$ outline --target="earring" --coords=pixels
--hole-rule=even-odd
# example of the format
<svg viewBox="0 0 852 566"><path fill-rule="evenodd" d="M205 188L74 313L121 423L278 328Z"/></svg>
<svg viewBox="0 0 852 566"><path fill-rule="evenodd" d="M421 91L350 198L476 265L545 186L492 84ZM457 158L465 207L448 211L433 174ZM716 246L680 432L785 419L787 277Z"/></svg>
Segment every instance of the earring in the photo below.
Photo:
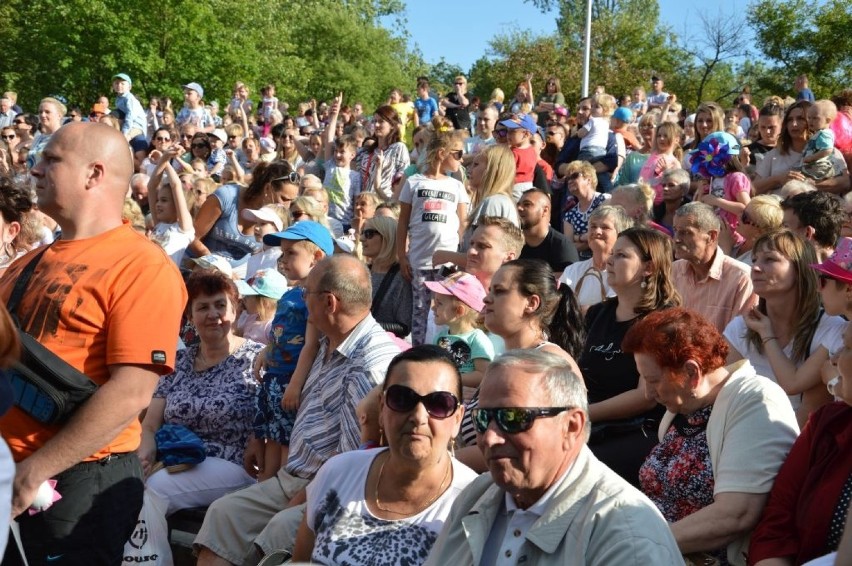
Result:
<svg viewBox="0 0 852 566"><path fill-rule="evenodd" d="M450 442L450 449L449 447L450 454L453 459L455 459L455 450L456 442L455 438L452 438Z"/></svg>
<svg viewBox="0 0 852 566"><path fill-rule="evenodd" d="M379 431L380 436L379 439L379 447L384 446L387 444L386 443L384 435L384 430L380 426Z"/></svg>
<svg viewBox="0 0 852 566"><path fill-rule="evenodd" d="M640 288L644 290L645 289L646 289L648 285L647 280L648 282L648 278L646 277L640 284Z"/></svg>

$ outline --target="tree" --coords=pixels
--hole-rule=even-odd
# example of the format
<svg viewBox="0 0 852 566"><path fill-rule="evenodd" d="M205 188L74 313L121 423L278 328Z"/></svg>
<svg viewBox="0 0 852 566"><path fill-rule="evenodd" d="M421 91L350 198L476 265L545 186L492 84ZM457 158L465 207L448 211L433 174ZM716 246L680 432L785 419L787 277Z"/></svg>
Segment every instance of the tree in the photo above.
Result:
<svg viewBox="0 0 852 566"><path fill-rule="evenodd" d="M818 96L827 96L852 83L852 5L846 0L809 1L805 0L759 0L748 7L748 21L755 32L757 46L772 65L772 72L761 81L761 87L777 92L792 92L791 87L795 76L805 73L809 76L810 86Z"/></svg>
<svg viewBox="0 0 852 566"><path fill-rule="evenodd" d="M181 85L194 80L205 86L206 99L228 99L236 79L253 86L274 82L281 98L287 101L329 96L341 90L372 105L385 98L390 87L406 81L406 72L418 64L416 58L407 53L405 37L380 26L380 18L392 18L402 10L401 0L268 0L262 7L238 0L213 0L204 3L185 0L138 0L130 3L117 0L8 0L0 5L0 50L5 55L0 63L0 78L6 88L17 90L22 104L32 108L43 95L60 94L72 101L89 104L98 95L108 93L113 73L126 71L133 79L133 91L142 98L162 94L180 98Z"/></svg>

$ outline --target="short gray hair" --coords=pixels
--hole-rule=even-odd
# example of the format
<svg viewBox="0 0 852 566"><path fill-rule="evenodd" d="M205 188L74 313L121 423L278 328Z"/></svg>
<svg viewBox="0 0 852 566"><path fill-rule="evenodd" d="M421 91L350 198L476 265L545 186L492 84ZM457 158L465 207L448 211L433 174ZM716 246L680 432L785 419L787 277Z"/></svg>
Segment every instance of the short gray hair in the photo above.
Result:
<svg viewBox="0 0 852 566"><path fill-rule="evenodd" d="M612 220L617 233L621 233L625 230L634 226L634 220L628 216L624 208L620 206L606 205L601 205L592 212L589 216L589 221L600 219L607 218Z"/></svg>
<svg viewBox="0 0 852 566"><path fill-rule="evenodd" d="M333 293L341 303L345 311L352 313L370 309L372 302L372 288L370 274L365 264L359 260L347 254L326 257L313 268L322 270L316 291Z"/></svg>
<svg viewBox="0 0 852 566"><path fill-rule="evenodd" d="M689 172L684 169L678 168L664 170L661 177L663 182L670 181L678 184L681 189L685 191L688 189L691 180Z"/></svg>
<svg viewBox="0 0 852 566"><path fill-rule="evenodd" d="M591 425L589 420L588 393L582 378L573 372L571 367L565 359L552 353L534 349L517 349L504 352L488 365L486 376L499 368L506 368L522 366L524 371L541 374L541 384L549 399L552 407L573 407L581 410L586 415L586 440L589 434Z"/></svg>
<svg viewBox="0 0 852 566"><path fill-rule="evenodd" d="M717 231L721 230L721 222L718 216L712 207L702 202L691 202L683 205L676 210L675 216L680 218L689 217L692 219L692 223L703 233L708 233L713 230Z"/></svg>

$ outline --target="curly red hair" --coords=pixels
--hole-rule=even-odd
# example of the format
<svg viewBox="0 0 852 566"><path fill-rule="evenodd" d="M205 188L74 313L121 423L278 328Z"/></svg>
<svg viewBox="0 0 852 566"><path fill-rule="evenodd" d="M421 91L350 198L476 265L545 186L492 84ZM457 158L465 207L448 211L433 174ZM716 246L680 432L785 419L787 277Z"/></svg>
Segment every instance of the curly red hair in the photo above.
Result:
<svg viewBox="0 0 852 566"><path fill-rule="evenodd" d="M642 353L652 356L660 367L679 373L687 361L691 359L697 362L705 374L725 365L729 349L728 344L716 328L699 314L686 308L676 307L653 312L640 320L628 331L622 344L622 351L631 354Z"/></svg>

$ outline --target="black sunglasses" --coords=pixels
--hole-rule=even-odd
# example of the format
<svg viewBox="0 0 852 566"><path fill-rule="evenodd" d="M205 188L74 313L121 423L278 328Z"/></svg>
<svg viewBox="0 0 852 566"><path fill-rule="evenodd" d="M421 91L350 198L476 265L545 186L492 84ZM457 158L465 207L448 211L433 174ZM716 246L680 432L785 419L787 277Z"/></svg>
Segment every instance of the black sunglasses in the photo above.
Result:
<svg viewBox="0 0 852 566"><path fill-rule="evenodd" d="M370 239L380 234L377 230L368 228L361 231L361 239Z"/></svg>
<svg viewBox="0 0 852 566"><path fill-rule="evenodd" d="M576 172L567 176L567 179L570 180L576 180L582 176L582 173L580 172Z"/></svg>
<svg viewBox="0 0 852 566"><path fill-rule="evenodd" d="M491 421L495 421L499 430L507 434L517 434L529 430L536 419L555 416L574 407L547 407L519 408L476 408L472 410L472 420L476 431L481 434L486 431Z"/></svg>
<svg viewBox="0 0 852 566"><path fill-rule="evenodd" d="M10 134L12 135L3 135L2 138L4 140L11 140L16 138L17 136L14 134Z"/></svg>
<svg viewBox="0 0 852 566"><path fill-rule="evenodd" d="M156 137L155 140L158 141L163 141L167 142L172 140L168 137Z"/></svg>
<svg viewBox="0 0 852 566"><path fill-rule="evenodd" d="M272 179L271 182L280 182L289 181L290 183L297 184L300 182L301 176L296 172L291 172L287 175Z"/></svg>
<svg viewBox="0 0 852 566"><path fill-rule="evenodd" d="M427 412L432 418L445 419L453 415L461 404L458 399L453 393L445 391L439 391L421 395L410 388L402 385L391 385L384 392L386 406L395 412L406 413L412 411L418 403L422 403Z"/></svg>
<svg viewBox="0 0 852 566"><path fill-rule="evenodd" d="M460 150L454 150L449 152L449 155L453 157L453 158L460 161L464 153L462 149L458 149Z"/></svg>
<svg viewBox="0 0 852 566"><path fill-rule="evenodd" d="M307 212L299 210L295 210L297 211L291 211L291 215L294 219L298 219L308 215Z"/></svg>
<svg viewBox="0 0 852 566"><path fill-rule="evenodd" d="M210 146L209 144L203 143L193 143L192 145L191 143L191 148L195 149L196 148L209 148Z"/></svg>

